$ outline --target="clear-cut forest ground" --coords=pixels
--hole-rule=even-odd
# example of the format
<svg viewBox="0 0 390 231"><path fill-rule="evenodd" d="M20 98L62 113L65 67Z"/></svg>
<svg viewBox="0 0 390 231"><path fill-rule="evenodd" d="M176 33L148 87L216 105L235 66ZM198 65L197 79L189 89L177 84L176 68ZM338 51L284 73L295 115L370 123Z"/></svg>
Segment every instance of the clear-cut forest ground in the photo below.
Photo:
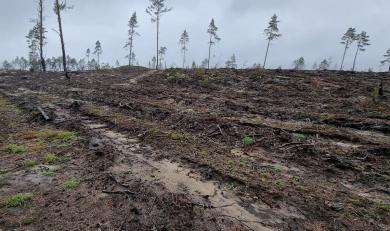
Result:
<svg viewBox="0 0 390 231"><path fill-rule="evenodd" d="M198 70L156 71L143 68L123 67L111 70L71 73L72 80L70 86L63 73L36 73L0 70L0 230L389 230L390 224L390 74L323 71L262 70L237 70L223 69L206 71L204 75ZM377 95L381 78L383 81L384 96ZM50 119L46 121L37 107L41 107Z"/></svg>

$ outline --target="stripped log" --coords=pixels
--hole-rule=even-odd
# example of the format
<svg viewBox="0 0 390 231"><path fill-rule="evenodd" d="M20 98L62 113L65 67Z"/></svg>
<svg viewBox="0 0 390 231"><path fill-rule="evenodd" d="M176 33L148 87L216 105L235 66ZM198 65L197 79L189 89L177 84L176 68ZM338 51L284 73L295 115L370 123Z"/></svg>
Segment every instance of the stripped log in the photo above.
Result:
<svg viewBox="0 0 390 231"><path fill-rule="evenodd" d="M48 115L45 113L41 107L37 107L37 108L45 119L45 120L49 120L50 119Z"/></svg>

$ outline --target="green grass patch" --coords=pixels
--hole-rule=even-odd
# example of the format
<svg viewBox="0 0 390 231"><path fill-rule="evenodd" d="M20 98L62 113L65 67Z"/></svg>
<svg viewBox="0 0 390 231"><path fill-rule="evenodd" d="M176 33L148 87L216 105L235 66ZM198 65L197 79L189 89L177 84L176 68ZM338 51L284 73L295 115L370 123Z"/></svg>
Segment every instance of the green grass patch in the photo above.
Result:
<svg viewBox="0 0 390 231"><path fill-rule="evenodd" d="M236 163L232 160L228 160L227 163L229 165L234 165Z"/></svg>
<svg viewBox="0 0 390 231"><path fill-rule="evenodd" d="M78 179L72 178L71 179L63 183L63 188L66 189L74 190L78 189L80 185L80 181Z"/></svg>
<svg viewBox="0 0 390 231"><path fill-rule="evenodd" d="M300 185L298 185L297 188L299 190L304 190L304 187Z"/></svg>
<svg viewBox="0 0 390 231"><path fill-rule="evenodd" d="M305 136L301 134L295 133L292 134L293 138L293 139L297 140L301 140L305 139Z"/></svg>
<svg viewBox="0 0 390 231"><path fill-rule="evenodd" d="M233 183L229 183L231 184L226 184L225 187L226 190L231 190L236 191L237 190L237 186L236 188Z"/></svg>
<svg viewBox="0 0 390 231"><path fill-rule="evenodd" d="M10 152L17 154L21 154L27 151L27 148L23 146L19 146L14 144L9 144L7 145L2 147L1 150L7 152L12 153Z"/></svg>
<svg viewBox="0 0 390 231"><path fill-rule="evenodd" d="M4 179L10 176L8 175L10 174L0 174L0 179Z"/></svg>
<svg viewBox="0 0 390 231"><path fill-rule="evenodd" d="M24 204L28 201L33 199L34 197L35 196L31 193L19 193L19 194L12 196L6 199L5 200L5 207L15 207Z"/></svg>
<svg viewBox="0 0 390 231"><path fill-rule="evenodd" d="M27 166L31 166L29 167L34 166L38 165L38 161L36 160L31 160L27 162Z"/></svg>
<svg viewBox="0 0 390 231"><path fill-rule="evenodd" d="M242 140L242 143L246 146L248 146L254 144L256 141L252 138L248 137L244 137Z"/></svg>
<svg viewBox="0 0 390 231"><path fill-rule="evenodd" d="M66 131L62 130L55 130L45 129L39 131L44 139L49 141L50 142L55 143L59 143L59 146L64 147L75 141L82 140L82 137L77 136L77 133L75 132Z"/></svg>
<svg viewBox="0 0 390 231"><path fill-rule="evenodd" d="M390 205L388 204L379 204L379 208L386 211L390 212Z"/></svg>
<svg viewBox="0 0 390 231"><path fill-rule="evenodd" d="M262 173L262 176L266 178L269 178L270 176L270 174L268 173Z"/></svg>
<svg viewBox="0 0 390 231"><path fill-rule="evenodd" d="M28 225L32 224L34 220L32 218L28 218L24 220L23 221L23 225L27 226Z"/></svg>
<svg viewBox="0 0 390 231"><path fill-rule="evenodd" d="M70 157L64 157L62 160L62 162L68 162L72 160L72 158Z"/></svg>
<svg viewBox="0 0 390 231"><path fill-rule="evenodd" d="M296 175L292 175L291 178L295 180L298 180L299 178L300 177Z"/></svg>
<svg viewBox="0 0 390 231"><path fill-rule="evenodd" d="M107 198L108 196L109 195L105 193L101 193L98 197L98 199L103 200Z"/></svg>
<svg viewBox="0 0 390 231"><path fill-rule="evenodd" d="M242 162L240 162L239 165L241 167L246 165L246 163Z"/></svg>
<svg viewBox="0 0 390 231"><path fill-rule="evenodd" d="M62 170L62 168L60 167L56 167L52 169L52 172L57 172Z"/></svg>
<svg viewBox="0 0 390 231"><path fill-rule="evenodd" d="M284 187L284 183L280 180L276 180L275 183L281 187Z"/></svg>
<svg viewBox="0 0 390 231"><path fill-rule="evenodd" d="M51 163L59 159L58 158L58 157L53 154L49 153L50 154L45 155L44 160L45 163Z"/></svg>
<svg viewBox="0 0 390 231"><path fill-rule="evenodd" d="M283 169L281 168L275 168L276 173L277 172L281 172L279 173L283 172Z"/></svg>
<svg viewBox="0 0 390 231"><path fill-rule="evenodd" d="M44 176L50 177L54 175L54 172L51 171L43 173Z"/></svg>

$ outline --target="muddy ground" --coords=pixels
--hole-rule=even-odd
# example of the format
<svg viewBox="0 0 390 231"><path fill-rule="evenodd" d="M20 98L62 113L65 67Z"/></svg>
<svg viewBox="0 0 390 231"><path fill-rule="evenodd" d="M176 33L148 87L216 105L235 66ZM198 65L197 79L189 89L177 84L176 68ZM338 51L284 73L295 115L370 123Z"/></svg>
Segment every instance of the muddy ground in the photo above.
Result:
<svg viewBox="0 0 390 231"><path fill-rule="evenodd" d="M323 71L261 70L238 70L222 69L203 72L199 70L172 70L158 71L137 67L123 67L111 70L80 72L72 73L70 85L61 73L36 73L0 70L0 230L234 230L390 230L390 74ZM34 196L16 205L10 205L10 198L19 193L30 193ZM382 79L384 95L380 95L379 85ZM74 189L66 187L70 180L75 183ZM38 106L48 115L48 121L43 117Z"/></svg>

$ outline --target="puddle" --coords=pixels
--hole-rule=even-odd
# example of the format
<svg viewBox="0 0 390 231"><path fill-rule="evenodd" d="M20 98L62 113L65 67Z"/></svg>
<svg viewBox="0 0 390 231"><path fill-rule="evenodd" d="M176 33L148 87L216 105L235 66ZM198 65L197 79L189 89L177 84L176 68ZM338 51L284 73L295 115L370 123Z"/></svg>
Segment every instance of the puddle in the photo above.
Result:
<svg viewBox="0 0 390 231"><path fill-rule="evenodd" d="M266 206L262 206L257 203L253 203L249 205L241 206L242 200L237 197L232 191L227 190L217 182L205 180L203 176L199 175L177 163L172 162L168 160L155 161L142 155L139 148L140 146L136 138L129 138L123 134L102 129L96 129L95 131L99 132L102 138L115 144L116 148L124 154L115 159L116 164L108 170L116 173L125 172L145 182L155 181L164 184L165 188L172 193L189 195L192 201L196 203L214 206L223 215L230 216L242 221L246 225L254 230L272 230L267 224L271 226L277 226L283 223L282 217L287 217L304 218L292 208L287 206L280 206L282 209L271 209ZM85 126L92 128L104 127L104 124L85 123ZM270 165L284 168L287 170L302 171L296 168L287 168L283 166L275 165ZM233 153L242 154L242 150L232 150ZM145 146L143 150L152 150ZM205 196L209 198L205 203Z"/></svg>

